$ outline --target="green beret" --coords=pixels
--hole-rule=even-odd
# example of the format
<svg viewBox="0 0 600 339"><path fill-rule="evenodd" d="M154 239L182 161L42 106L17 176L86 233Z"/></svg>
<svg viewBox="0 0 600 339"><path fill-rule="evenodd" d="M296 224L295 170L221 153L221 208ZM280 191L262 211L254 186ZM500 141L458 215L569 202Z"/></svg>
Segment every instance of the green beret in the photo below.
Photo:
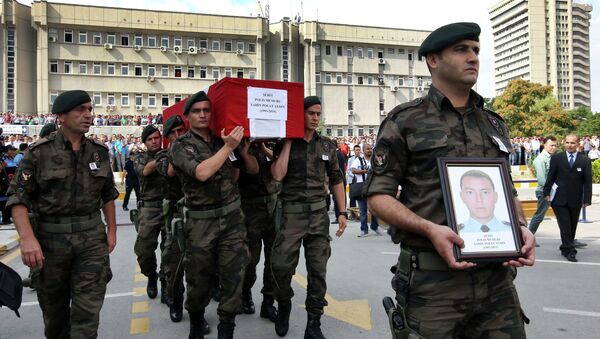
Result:
<svg viewBox="0 0 600 339"><path fill-rule="evenodd" d="M438 52L453 44L463 40L468 40L479 41L479 35L481 30L478 24L466 22L459 22L446 25L439 28L430 33L420 46L418 53L419 57L425 56L429 53L433 53Z"/></svg>
<svg viewBox="0 0 600 339"><path fill-rule="evenodd" d="M163 129L163 135L168 136L173 128L178 127L184 125L183 119L178 115L174 115L165 121Z"/></svg>
<svg viewBox="0 0 600 339"><path fill-rule="evenodd" d="M159 131L154 125L150 124L143 129L141 136L142 143L143 142L145 142L148 137L152 134L158 131Z"/></svg>
<svg viewBox="0 0 600 339"><path fill-rule="evenodd" d="M54 101L52 108L52 113L55 114L67 113L76 107L80 105L91 101L91 99L87 92L80 90L72 90L61 93Z"/></svg>
<svg viewBox="0 0 600 339"><path fill-rule="evenodd" d="M319 97L315 96L309 96L304 99L304 108L305 110L309 107L314 105L321 104Z"/></svg>
<svg viewBox="0 0 600 339"><path fill-rule="evenodd" d="M192 105L197 102L205 101L209 101L208 97L204 91L199 91L190 97L187 101L184 107L183 111L183 115L187 115Z"/></svg>
<svg viewBox="0 0 600 339"><path fill-rule="evenodd" d="M48 123L43 126L39 133L39 137L42 138L46 137L53 132L57 130L57 127L55 123Z"/></svg>

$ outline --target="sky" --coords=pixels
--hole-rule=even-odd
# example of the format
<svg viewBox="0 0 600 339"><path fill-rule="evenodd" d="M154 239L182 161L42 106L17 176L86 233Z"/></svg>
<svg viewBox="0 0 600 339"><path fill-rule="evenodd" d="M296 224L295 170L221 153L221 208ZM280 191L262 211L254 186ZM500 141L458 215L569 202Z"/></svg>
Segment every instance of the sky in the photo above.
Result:
<svg viewBox="0 0 600 339"><path fill-rule="evenodd" d="M494 97L493 78L493 42L488 9L501 0L378 0L374 1L356 0L264 0L260 1L247 0L130 0L125 2L121 0L61 0L55 2L86 4L91 5L135 8L228 15L255 16L259 13L259 2L263 8L269 5L270 22L277 22L285 16L292 18L299 14L305 21L319 20L323 22L411 29L431 30L448 23L460 21L469 21L478 23L482 29L480 40L481 47L479 79L476 90L485 97ZM591 0L585 1L575 0L575 2L585 2L594 6L590 28L590 55L592 102L592 111L600 113L600 0ZM18 0L25 4L24 0Z"/></svg>

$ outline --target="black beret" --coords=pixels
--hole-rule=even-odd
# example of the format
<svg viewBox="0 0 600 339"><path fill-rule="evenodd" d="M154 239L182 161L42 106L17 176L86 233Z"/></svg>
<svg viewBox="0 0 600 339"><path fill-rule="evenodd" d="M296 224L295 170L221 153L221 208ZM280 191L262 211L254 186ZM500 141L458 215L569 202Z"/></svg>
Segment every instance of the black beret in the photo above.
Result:
<svg viewBox="0 0 600 339"><path fill-rule="evenodd" d="M57 130L56 124L54 123L48 123L43 126L39 133L39 137L42 138L43 138L47 136L53 132Z"/></svg>
<svg viewBox="0 0 600 339"><path fill-rule="evenodd" d="M418 52L419 57L425 56L429 53L438 52L451 45L462 40L470 40L479 41L479 35L481 30L478 24L466 22L459 22L446 25L438 28L428 35L421 45Z"/></svg>
<svg viewBox="0 0 600 339"><path fill-rule="evenodd" d="M304 99L304 108L305 110L309 107L314 105L321 104L319 97L315 96L309 96Z"/></svg>
<svg viewBox="0 0 600 339"><path fill-rule="evenodd" d="M67 113L74 108L80 105L91 101L91 99L87 92L80 90L72 90L61 93L54 101L52 108L52 113L54 114Z"/></svg>
<svg viewBox="0 0 600 339"><path fill-rule="evenodd" d="M176 127L184 125L183 119L179 115L175 115L166 120L164 124L163 131L164 136L168 136L172 129Z"/></svg>
<svg viewBox="0 0 600 339"><path fill-rule="evenodd" d="M204 91L199 91L190 97L187 101L184 107L183 111L183 115L187 115L192 105L197 102L205 101L209 101L208 97Z"/></svg>
<svg viewBox="0 0 600 339"><path fill-rule="evenodd" d="M155 132L159 131L154 125L150 124L143 129L141 136L142 143L143 142L145 142L148 137Z"/></svg>

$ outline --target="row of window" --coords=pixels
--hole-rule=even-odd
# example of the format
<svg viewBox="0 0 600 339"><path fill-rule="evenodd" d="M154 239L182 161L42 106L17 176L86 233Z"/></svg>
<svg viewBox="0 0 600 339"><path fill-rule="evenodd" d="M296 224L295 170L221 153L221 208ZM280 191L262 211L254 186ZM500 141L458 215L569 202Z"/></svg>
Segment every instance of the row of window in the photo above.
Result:
<svg viewBox="0 0 600 339"><path fill-rule="evenodd" d="M324 83L329 84L329 83L344 84L354 84L354 74L347 74L344 78L344 75L339 73L335 74L335 82L333 79L333 75L330 73L325 73ZM356 75L356 84L361 85L374 85L383 86L385 85L385 81L384 77L379 77L372 75ZM395 85L413 87L415 84L414 77L399 77L396 81L396 77L390 77L390 81ZM427 80L422 77L416 77L416 85L420 87L431 84L431 80ZM322 83L322 73L318 71L315 75L315 83Z"/></svg>
<svg viewBox="0 0 600 339"><path fill-rule="evenodd" d="M209 49L209 39L204 38L184 37L178 37L166 35L157 36L157 35L132 34L124 33L105 33L97 32L89 33L84 31L80 31L76 33L72 30L67 29L63 31L63 40L60 42L70 43L102 45L106 43L113 45L128 46L135 46L155 48L162 47L169 48L172 42L172 46L181 46L186 48L193 47ZM215 51L234 51L239 50L252 53L256 52L256 43L240 40L232 40L210 39L210 50ZM58 30L54 28L50 28L48 35L51 42L58 42Z"/></svg>
<svg viewBox="0 0 600 339"><path fill-rule="evenodd" d="M209 67L205 66L192 66L146 65L138 64L132 65L128 64L102 63L95 63L79 62L77 66L78 74L133 76L144 77L142 76L155 77L170 77L172 73L175 78L182 78L186 73L188 78L192 78L209 79ZM233 77L244 78L246 76L251 79L256 79L256 70L254 69L210 67L212 79L220 79L222 74L225 77ZM50 73L75 74L74 62L70 61L50 61Z"/></svg>
<svg viewBox="0 0 600 339"><path fill-rule="evenodd" d="M333 132L335 129L336 135L336 136L340 137L345 136L344 133L344 128L340 127L327 127L326 130L326 135L329 136L333 136ZM358 127L356 130L357 134L355 135L360 136L365 136L365 131L368 131L368 135L371 135L375 133L375 127L374 127L368 126L370 127ZM346 128L347 134L347 136L355 136L354 133L355 133L355 129L351 128Z"/></svg>
<svg viewBox="0 0 600 339"><path fill-rule="evenodd" d="M328 56L332 55L334 48L337 56L344 56L344 46L339 46L325 45L325 55ZM397 52L400 56L406 54L409 61L413 61L414 50L409 50L402 48L398 48ZM366 48L366 57L370 59L375 59L375 52L374 48ZM356 47L356 56L359 58L365 58L364 47ZM354 56L354 47L346 46L346 56L350 58ZM384 58L386 49L382 48L377 48L377 58ZM387 50L387 56L396 54L396 49L397 48L389 47ZM321 56L321 45L315 45L315 56ZM419 56L418 60L423 62L423 58Z"/></svg>
<svg viewBox="0 0 600 339"><path fill-rule="evenodd" d="M6 64L6 84L6 106L9 111L14 111L15 105L15 97L14 93L15 79L15 29L12 27L7 29L6 38L7 45Z"/></svg>
<svg viewBox="0 0 600 339"><path fill-rule="evenodd" d="M123 107L131 107L133 104L137 108L146 106L149 107L158 107L157 100L160 100L160 107L167 107L182 100L186 95L173 95L163 94L159 96L156 94L145 94L137 93L133 94L125 93L93 93L92 100L94 107L98 108L105 105L113 109L117 104ZM52 91L54 92L50 92L50 105L52 105L59 94L60 93ZM130 99L134 100L132 103Z"/></svg>

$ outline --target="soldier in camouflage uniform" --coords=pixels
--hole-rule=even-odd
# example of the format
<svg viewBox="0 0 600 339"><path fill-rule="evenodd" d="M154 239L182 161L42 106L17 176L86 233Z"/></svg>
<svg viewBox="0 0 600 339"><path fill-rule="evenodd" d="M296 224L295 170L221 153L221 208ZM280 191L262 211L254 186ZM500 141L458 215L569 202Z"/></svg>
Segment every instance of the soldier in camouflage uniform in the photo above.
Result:
<svg viewBox="0 0 600 339"><path fill-rule="evenodd" d="M190 315L190 330L189 339L204 338L202 323L205 309L210 299L210 292L216 274L218 273L222 295L217 311L220 321L218 328L218 337L224 339L233 338L235 323L235 316L241 311L241 293L245 267L248 261L248 252L244 216L241 207L239 191L235 181L239 171L233 166L244 166L246 171L251 174L258 174L258 165L255 158L248 154L249 143L243 143L240 152L235 152L243 136L243 128L239 126L235 128L226 136L222 130L220 139L212 135L209 127L211 119L211 104L205 93L201 91L188 98L183 112L190 124L190 131L175 141L169 151L169 160L173 165L181 183L185 198L185 224L184 229L186 242L184 263L187 286L187 296L185 307Z"/></svg>
<svg viewBox="0 0 600 339"><path fill-rule="evenodd" d="M273 156L272 151L262 142L251 147L250 151L252 156L256 157L259 167L259 173L255 175L250 175L242 171L238 182L240 190L248 238L250 254L250 262L246 269L242 295L242 312L246 314L253 314L255 310L251 290L257 278L256 267L260 260L262 248L264 242L264 256L263 287L261 291L263 298L261 306L260 316L275 321L277 312L274 306L273 285L271 267L271 251L275 237L275 219L274 215L277 197L278 185L271 177L270 167Z"/></svg>
<svg viewBox="0 0 600 339"><path fill-rule="evenodd" d="M335 142L316 133L321 116L321 105L318 97L310 96L304 100L304 138L296 140L287 139L277 144L274 151L275 159L271 168L273 179L283 182L277 208L282 214L278 222L279 226L272 252L271 262L275 285L275 296L278 303L278 315L275 325L276 334L283 337L288 333L292 298L294 294L290 284L299 260L300 245L304 246L308 276L306 307L308 317L305 338L312 339L324 338L320 326L320 318L327 303L325 299L327 262L331 253L329 229L330 223L325 200L329 197L327 179L334 194L337 204L340 208L339 225L336 235L341 236L345 229L347 214L342 176L337 159Z"/></svg>
<svg viewBox="0 0 600 339"><path fill-rule="evenodd" d="M477 264L470 262L457 262L453 255L453 245L464 247L464 241L449 227L447 222L436 160L440 157L508 158L511 147L507 126L499 115L483 107L483 98L471 89L477 79L479 64L479 25L472 23L457 23L441 27L430 34L420 47L419 55L425 57L432 76L432 84L426 96L398 106L391 111L380 127L372 169L365 190L372 212L395 227L394 242L401 242L401 252L392 283L400 311L404 312L407 327L392 329L393 338L403 338L408 334L431 338L521 338L525 336L524 322L517 293L513 281L517 267L534 264L534 237L528 230L518 199L515 197L523 239L522 258L503 263ZM398 202L395 197L398 184L403 188Z"/></svg>
<svg viewBox="0 0 600 339"><path fill-rule="evenodd" d="M116 224L114 199L118 197L110 165L108 151L104 145L84 136L92 122L92 106L90 96L84 91L75 90L62 93L55 99L52 110L61 125L60 129L32 145L22 160L8 191L9 198L7 206L12 208L13 217L21 239L21 248L23 264L36 269L32 275L32 286L36 289L39 303L43 313L45 328L44 333L47 338L97 338L100 310L103 304L107 284L112 278L108 255L116 246ZM104 214L107 226L101 221L100 206Z"/></svg>
<svg viewBox="0 0 600 339"><path fill-rule="evenodd" d="M161 236L160 248L162 254L165 244L166 232L162 207L162 200L165 195L166 179L156 171L157 166L156 157L161 148L162 139L160 131L153 125L148 125L143 130L141 138L146 147L147 151L136 155L134 162L134 168L139 177L141 192L141 200L138 204L140 208L138 217L139 227L134 249L142 274L148 277L147 288L147 296L153 300L158 295L157 282L160 275L161 287L161 302L169 305L163 262L161 262L160 271L157 275L157 261L155 252L158 245L158 237Z"/></svg>

